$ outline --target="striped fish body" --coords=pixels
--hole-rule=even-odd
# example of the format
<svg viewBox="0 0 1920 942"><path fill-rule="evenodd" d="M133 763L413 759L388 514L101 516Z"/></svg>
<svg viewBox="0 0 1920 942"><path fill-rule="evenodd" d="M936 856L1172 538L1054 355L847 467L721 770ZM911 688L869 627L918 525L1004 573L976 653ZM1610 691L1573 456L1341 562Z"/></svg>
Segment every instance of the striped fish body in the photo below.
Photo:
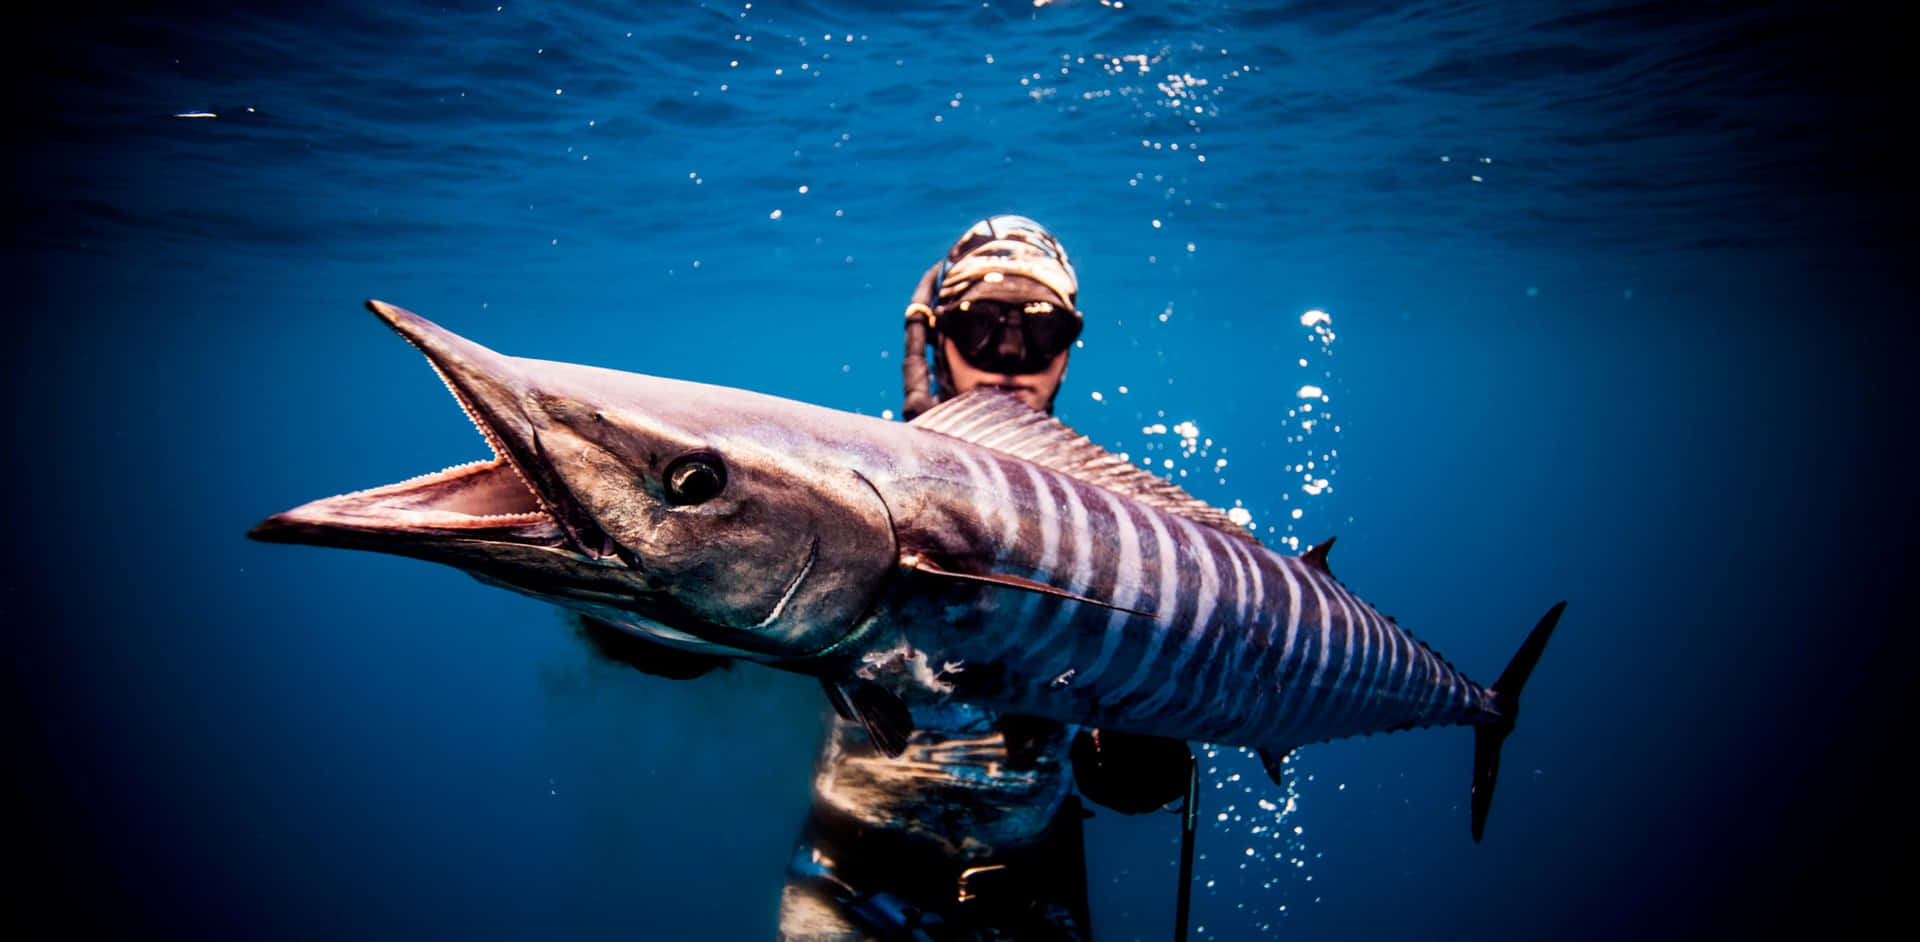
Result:
<svg viewBox="0 0 1920 942"><path fill-rule="evenodd" d="M1303 558L1272 552L1217 513L1194 512L1192 503L1143 500L1080 475L946 436L925 436L889 469L871 470L893 515L898 541L952 571L999 574L1050 586L1080 598L934 579L910 580L896 591L888 612L861 648L920 652L935 676L918 673L924 693L953 692L1008 711L1167 737L1285 750L1299 744L1424 725L1490 723L1499 717L1490 694L1332 578L1321 556ZM1014 423L1013 434L1054 447L1072 433L1010 400L972 402L924 416L930 429L966 430L959 420L964 410L991 429Z"/></svg>
<svg viewBox="0 0 1920 942"><path fill-rule="evenodd" d="M1543 616L1494 685L1481 688L1342 587L1325 568L1325 544L1301 558L1272 553L1216 510L999 392L960 396L903 425L743 391L500 354L395 306L370 301L372 311L425 355L490 445L493 458L308 503L268 518L250 532L257 539L398 553L458 567L487 582L565 606L639 637L701 655L750 659L821 677L837 710L860 721L884 752L897 754L913 721L901 698L952 697L1003 711L1130 733L1259 747L1272 760L1296 744L1437 723L1475 726L1473 829L1477 840L1522 689L1565 604Z"/></svg>

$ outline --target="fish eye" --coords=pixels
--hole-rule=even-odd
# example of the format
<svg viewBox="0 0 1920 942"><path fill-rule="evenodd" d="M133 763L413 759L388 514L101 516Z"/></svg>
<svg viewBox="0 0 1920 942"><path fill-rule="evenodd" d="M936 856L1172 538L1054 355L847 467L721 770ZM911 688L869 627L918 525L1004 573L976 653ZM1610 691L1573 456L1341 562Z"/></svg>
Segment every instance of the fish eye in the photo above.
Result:
<svg viewBox="0 0 1920 942"><path fill-rule="evenodd" d="M691 505L704 502L716 496L724 489L726 482L726 468L718 456L708 452L695 452L676 459L667 466L663 479L666 499L672 505Z"/></svg>

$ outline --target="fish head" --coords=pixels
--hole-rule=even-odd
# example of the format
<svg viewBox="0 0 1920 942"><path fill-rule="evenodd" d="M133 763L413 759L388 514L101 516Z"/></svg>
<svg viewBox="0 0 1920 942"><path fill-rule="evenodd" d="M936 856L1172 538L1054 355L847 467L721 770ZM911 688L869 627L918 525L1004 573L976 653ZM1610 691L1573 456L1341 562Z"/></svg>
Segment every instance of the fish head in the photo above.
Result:
<svg viewBox="0 0 1920 942"><path fill-rule="evenodd" d="M822 654L859 625L898 567L889 509L852 458L874 458L834 432L848 421L886 423L734 389L499 354L398 307L370 301L368 307L425 355L494 450L494 457L392 485L316 501L268 519L251 533L256 539L377 550L455 565L483 580L582 611L651 639L686 649L777 662Z"/></svg>

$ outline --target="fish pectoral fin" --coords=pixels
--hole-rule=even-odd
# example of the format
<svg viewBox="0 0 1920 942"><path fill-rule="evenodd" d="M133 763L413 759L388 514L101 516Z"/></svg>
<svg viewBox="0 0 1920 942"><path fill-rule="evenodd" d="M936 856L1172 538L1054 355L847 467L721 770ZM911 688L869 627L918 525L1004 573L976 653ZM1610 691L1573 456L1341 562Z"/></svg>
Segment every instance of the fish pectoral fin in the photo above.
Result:
<svg viewBox="0 0 1920 942"><path fill-rule="evenodd" d="M830 704L841 719L852 721L858 718L848 698L838 685L831 681L822 679L821 686Z"/></svg>
<svg viewBox="0 0 1920 942"><path fill-rule="evenodd" d="M922 554L909 552L903 555L900 561L903 567L932 576L945 579L997 586L1016 590L1050 595L1116 611L1121 611L1156 619L1158 613L1121 606L1091 598L1027 578L1008 574L960 572L944 568Z"/></svg>
<svg viewBox="0 0 1920 942"><path fill-rule="evenodd" d="M830 703L841 717L860 722L876 748L890 759L903 753L914 726L910 710L897 696L871 683L839 683L823 680L822 684Z"/></svg>
<svg viewBox="0 0 1920 942"><path fill-rule="evenodd" d="M1277 749L1265 748L1258 750L1259 757L1271 780L1277 785L1284 789L1286 784L1284 778L1286 760L1291 753L1294 747L1286 747Z"/></svg>

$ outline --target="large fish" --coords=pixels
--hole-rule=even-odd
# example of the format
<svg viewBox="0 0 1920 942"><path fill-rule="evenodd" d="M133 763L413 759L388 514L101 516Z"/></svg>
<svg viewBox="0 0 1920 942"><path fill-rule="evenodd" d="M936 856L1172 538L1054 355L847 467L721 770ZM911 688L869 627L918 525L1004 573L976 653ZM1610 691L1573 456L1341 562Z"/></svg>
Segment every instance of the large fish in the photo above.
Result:
<svg viewBox="0 0 1920 942"><path fill-rule="evenodd" d="M1274 777L1294 746L1360 734L1452 723L1476 727L1471 832L1480 839L1504 740L1517 718L1519 695L1565 604L1551 608L1492 687L1478 686L1331 576L1324 543L1298 557L1271 552L1223 514L1000 392L961 396L904 425L729 388L500 355L393 305L368 302L374 313L426 355L491 446L495 457L384 486L313 502L267 519L250 533L255 539L376 550L440 562L684 650L742 657L821 677L837 710L863 721L881 748L897 752L912 726L906 703L953 696L1000 711L1153 736L1257 747Z"/></svg>

